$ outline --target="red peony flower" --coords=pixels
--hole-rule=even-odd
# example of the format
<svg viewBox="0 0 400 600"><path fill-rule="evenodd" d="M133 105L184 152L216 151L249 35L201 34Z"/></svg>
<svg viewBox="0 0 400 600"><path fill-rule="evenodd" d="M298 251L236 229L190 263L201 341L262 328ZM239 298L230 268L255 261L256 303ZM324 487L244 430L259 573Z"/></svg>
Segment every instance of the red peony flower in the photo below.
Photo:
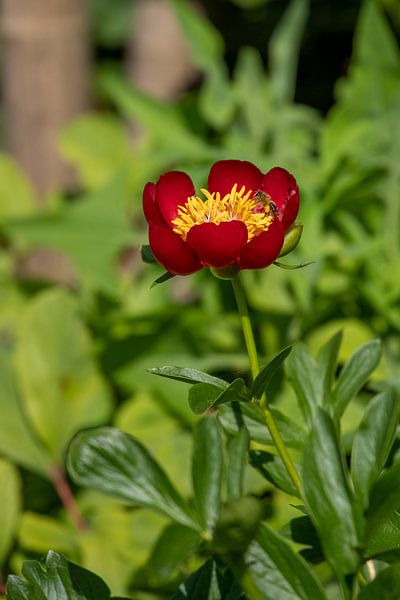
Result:
<svg viewBox="0 0 400 600"><path fill-rule="evenodd" d="M205 267L222 268L233 264L242 269L257 269L266 267L278 257L283 244L285 231L292 225L297 215L299 206L299 191L295 178L283 168L275 167L264 175L255 165L247 161L228 160L216 162L212 167L208 179L208 190L201 190L204 200L197 196L191 178L183 172L171 171L161 176L156 184L146 183L143 194L144 213L149 225L149 242L153 253L160 264L173 274L188 275Z"/></svg>

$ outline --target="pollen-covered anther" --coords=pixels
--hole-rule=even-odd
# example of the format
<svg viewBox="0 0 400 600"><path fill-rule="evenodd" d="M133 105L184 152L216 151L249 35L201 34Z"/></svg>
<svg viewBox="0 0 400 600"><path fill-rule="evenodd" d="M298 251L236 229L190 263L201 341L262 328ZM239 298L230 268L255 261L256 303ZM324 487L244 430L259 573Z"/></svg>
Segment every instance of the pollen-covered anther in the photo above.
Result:
<svg viewBox="0 0 400 600"><path fill-rule="evenodd" d="M186 240L187 234L193 226L211 222L216 224L232 221L241 221L246 225L248 232L248 241L268 229L274 218L271 213L269 205L266 205L264 210L260 212L260 203L258 198L253 196L252 190L247 190L243 185L238 192L236 183L230 192L222 198L219 192L210 193L208 190L202 189L205 200L197 196L190 196L185 204L178 207L178 217L172 221L174 227L173 231Z"/></svg>

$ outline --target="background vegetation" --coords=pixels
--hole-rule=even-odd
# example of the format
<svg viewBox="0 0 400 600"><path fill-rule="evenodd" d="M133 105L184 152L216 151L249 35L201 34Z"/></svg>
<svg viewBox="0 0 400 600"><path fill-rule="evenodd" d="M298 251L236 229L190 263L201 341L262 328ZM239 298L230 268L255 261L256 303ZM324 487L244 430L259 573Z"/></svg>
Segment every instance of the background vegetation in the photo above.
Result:
<svg viewBox="0 0 400 600"><path fill-rule="evenodd" d="M199 74L190 88L173 101L159 100L128 84L120 62L130 1L92 0L96 64L93 81L97 109L72 121L59 136L60 151L78 173L78 187L50 191L39 206L32 183L7 153L0 156L0 559L3 575L20 572L23 559L39 557L51 548L103 577L114 594L146 599L169 597L180 581L205 561L198 552L188 553L166 566L153 549L169 520L145 508L130 509L100 493L73 488L88 528L82 529L67 515L57 494L67 446L75 432L89 426L111 424L135 436L149 448L184 495L191 495L190 472L193 427L198 418L188 408L186 385L150 375L145 368L171 364L197 368L230 380L246 373L247 363L230 287L204 272L149 289L161 268L141 263L139 246L147 241L141 210L142 186L169 168L185 169L199 185L204 183L211 163L222 158L247 159L265 170L280 164L294 173L300 185L303 240L292 261L315 260L309 268L291 272L274 268L244 274L264 363L292 341L304 340L313 356L334 333L343 330L339 366L361 344L379 336L383 343L383 357L369 384L346 410L342 426L347 449L372 392L390 389L400 396L399 360L400 356L400 55L395 32L400 19L397 2L367 0L339 10L334 25L340 29L340 15L348 18L340 32L352 56L336 45L330 47L329 56L342 55L341 75L331 92L329 79L321 80L325 54L309 53L322 22L315 15L332 14L332 4L326 2L324 10L305 0L280 3L244 0L215 4L213 18L224 32L183 0L170 0ZM286 494L266 482L250 465L246 476L248 489L267 504L269 526L281 529L297 513ZM294 420L301 418L291 389L280 373L274 379L270 394L277 406ZM245 44L218 15L218 5L243 16ZM142 127L141 137L132 137L131 120ZM330 581L330 572L322 562L320 576ZM298 60L305 83L297 79Z"/></svg>

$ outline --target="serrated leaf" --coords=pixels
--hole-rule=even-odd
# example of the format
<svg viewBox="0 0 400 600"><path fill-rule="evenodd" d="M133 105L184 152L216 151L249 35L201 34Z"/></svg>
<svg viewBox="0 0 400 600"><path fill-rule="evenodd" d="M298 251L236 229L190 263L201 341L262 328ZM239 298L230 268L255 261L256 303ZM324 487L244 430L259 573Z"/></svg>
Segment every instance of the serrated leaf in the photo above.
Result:
<svg viewBox="0 0 400 600"><path fill-rule="evenodd" d="M186 383L206 383L223 390L227 388L229 384L223 380L198 370L189 368L184 368L166 365L167 366L157 367L147 369L148 372L157 375Z"/></svg>
<svg viewBox="0 0 400 600"><path fill-rule="evenodd" d="M249 391L243 379L236 379L221 392L221 388L215 386L207 383L199 383L190 388L189 393L189 403L192 410L197 414L201 414L208 410L216 407L225 403L234 401L249 402L251 398Z"/></svg>
<svg viewBox="0 0 400 600"><path fill-rule="evenodd" d="M292 346L289 346L283 350L271 361L266 366L262 368L260 372L255 379L251 388L250 392L252 397L260 398L267 388L272 378L277 370L290 353L292 349Z"/></svg>
<svg viewBox="0 0 400 600"><path fill-rule="evenodd" d="M331 402L335 417L340 418L351 399L355 396L365 383L376 368L380 360L382 352L382 345L380 340L374 340L363 345L354 352L345 364L340 373L333 391Z"/></svg>
<svg viewBox="0 0 400 600"><path fill-rule="evenodd" d="M67 459L68 469L73 480L80 485L109 494L126 502L130 505L150 508L167 516L182 524L197 529L195 524L184 501L175 489L162 469L140 442L131 436L111 427L103 427L81 432L74 438L69 448Z"/></svg>
<svg viewBox="0 0 400 600"><path fill-rule="evenodd" d="M223 447L222 438L216 418L211 416L205 418L200 421L195 430L193 459L192 464L192 476L195 504L201 525L206 530L212 530L218 517L221 499L222 474L223 470Z"/></svg>
<svg viewBox="0 0 400 600"><path fill-rule="evenodd" d="M356 493L364 509L368 507L370 489L384 466L394 441L400 413L399 403L391 392L383 392L371 400L366 409L362 420L354 438L351 459L351 472Z"/></svg>
<svg viewBox="0 0 400 600"><path fill-rule="evenodd" d="M358 541L356 521L353 512L353 500L349 486L348 475L344 466L343 457L333 420L320 408L304 449L302 476L305 502L319 534L326 557L340 578L355 571L358 563L356 552Z"/></svg>
<svg viewBox="0 0 400 600"><path fill-rule="evenodd" d="M236 436L235 434L229 441L227 447L228 455L228 465L226 477L227 479L227 488L228 498L230 500L241 497L244 492L244 480L245 468L247 463L250 438L247 429L243 425Z"/></svg>
<svg viewBox="0 0 400 600"><path fill-rule="evenodd" d="M317 578L312 570L302 558L294 552L288 542L267 526L263 525L258 534L255 541L251 543L245 555L245 560L249 572L259 592L261 600L290 600L294 599L311 600L326 600L326 596Z"/></svg>

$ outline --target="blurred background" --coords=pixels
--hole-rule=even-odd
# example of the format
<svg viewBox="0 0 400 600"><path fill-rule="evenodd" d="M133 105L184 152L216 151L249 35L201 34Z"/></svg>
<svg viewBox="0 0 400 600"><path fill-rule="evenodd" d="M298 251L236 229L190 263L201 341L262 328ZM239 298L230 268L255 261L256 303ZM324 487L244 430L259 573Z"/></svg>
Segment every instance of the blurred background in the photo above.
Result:
<svg viewBox="0 0 400 600"><path fill-rule="evenodd" d="M177 486L190 496L191 429L196 418L188 409L186 385L148 375L144 369L165 364L196 367L231 379L248 369L230 286L206 272L150 288L162 268L141 262L140 245L148 240L141 209L141 192L145 183L171 168L186 170L198 185L204 185L211 163L224 158L252 160L264 172L278 164L295 173L301 192L302 243L288 262L316 261L304 270L288 271L275 268L245 274L261 355L266 361L287 344L303 338L314 353L334 332L343 329L342 363L358 345L379 335L384 341L384 357L373 381L377 390L388 386L400 393L400 119L400 3L395 0L1 0L0 317L0 591L9 572L19 572L23 560L55 549L102 576L115 594L133 594L136 600L167 598L200 558L189 555L169 571L152 561L152 550L166 520L143 509L131 510L99 494L72 489L88 527L83 528L63 509L64 454L70 439L80 428L111 423L138 437L155 454ZM292 513L287 500L249 470L248 489L269 502L271 524L280 528ZM280 374L274 384L273 400L295 417L294 397ZM349 438L362 413L363 397L346 412L345 425Z"/></svg>

